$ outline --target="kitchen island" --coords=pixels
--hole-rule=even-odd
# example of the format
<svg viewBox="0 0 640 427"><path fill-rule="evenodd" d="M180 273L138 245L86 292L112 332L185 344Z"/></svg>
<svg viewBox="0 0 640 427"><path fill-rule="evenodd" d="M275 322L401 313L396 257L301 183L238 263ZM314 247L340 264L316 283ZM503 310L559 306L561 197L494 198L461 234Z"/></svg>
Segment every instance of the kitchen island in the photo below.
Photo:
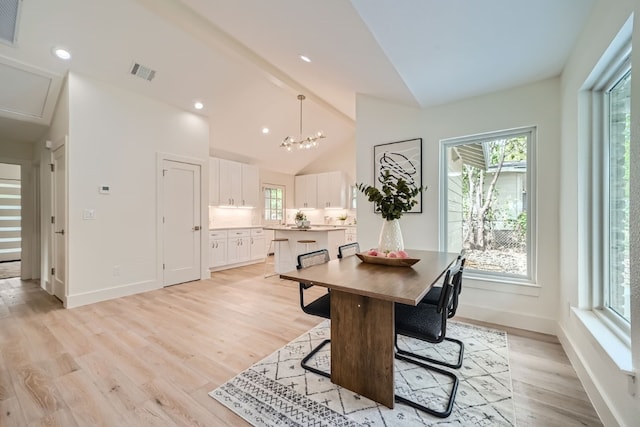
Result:
<svg viewBox="0 0 640 427"><path fill-rule="evenodd" d="M305 252L304 245L297 242L300 240L316 240L316 249L327 249L331 259L336 259L338 252L337 248L345 243L345 235L346 227L334 226L312 226L308 228L301 228L294 226L279 225L281 226L265 226L263 230L273 230L275 239L284 238L288 239L288 247L286 243L274 246L275 264L275 272L282 273L296 269L297 259L297 255Z"/></svg>

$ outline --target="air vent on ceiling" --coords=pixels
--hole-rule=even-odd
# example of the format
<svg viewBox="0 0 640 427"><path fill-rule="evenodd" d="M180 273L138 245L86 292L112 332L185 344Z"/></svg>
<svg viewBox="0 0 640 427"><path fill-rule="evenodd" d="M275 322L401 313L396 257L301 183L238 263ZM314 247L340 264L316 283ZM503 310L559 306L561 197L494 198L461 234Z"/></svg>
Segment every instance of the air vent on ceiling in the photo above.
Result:
<svg viewBox="0 0 640 427"><path fill-rule="evenodd" d="M150 82L155 77L156 71L138 63L134 63L130 71L131 74L144 79Z"/></svg>
<svg viewBox="0 0 640 427"><path fill-rule="evenodd" d="M17 36L17 31L21 0L2 0L0 3L0 41L13 45L15 44Z"/></svg>

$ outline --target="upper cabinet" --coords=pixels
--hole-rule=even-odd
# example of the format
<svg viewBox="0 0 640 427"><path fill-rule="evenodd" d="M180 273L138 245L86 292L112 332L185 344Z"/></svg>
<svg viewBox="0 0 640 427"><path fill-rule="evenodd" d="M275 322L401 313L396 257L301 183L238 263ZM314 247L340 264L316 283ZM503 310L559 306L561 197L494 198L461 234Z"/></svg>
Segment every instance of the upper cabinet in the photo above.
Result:
<svg viewBox="0 0 640 427"><path fill-rule="evenodd" d="M300 175L295 177L295 202L296 208L301 209L305 208L310 209L315 209L317 206L317 175Z"/></svg>
<svg viewBox="0 0 640 427"><path fill-rule="evenodd" d="M310 208L316 208L320 209L327 208L347 208L347 181L346 174L342 172L328 172L318 174L300 175L295 177L295 204L297 209Z"/></svg>
<svg viewBox="0 0 640 427"><path fill-rule="evenodd" d="M220 159L219 176L219 205L224 206L240 206L242 198L242 165L236 162L223 159Z"/></svg>
<svg viewBox="0 0 640 427"><path fill-rule="evenodd" d="M257 167L223 159L210 158L210 195L209 204L213 206L256 207L259 205L259 171Z"/></svg>
<svg viewBox="0 0 640 427"><path fill-rule="evenodd" d="M220 162L218 158L211 157L209 160L209 206L217 206L220 204L219 181L219 168Z"/></svg>
<svg viewBox="0 0 640 427"><path fill-rule="evenodd" d="M346 175L342 172L335 172L321 173L317 175L317 208L347 208L347 182Z"/></svg>
<svg viewBox="0 0 640 427"><path fill-rule="evenodd" d="M241 206L258 207L260 202L259 173L259 169L258 167L246 164L242 164L242 199Z"/></svg>

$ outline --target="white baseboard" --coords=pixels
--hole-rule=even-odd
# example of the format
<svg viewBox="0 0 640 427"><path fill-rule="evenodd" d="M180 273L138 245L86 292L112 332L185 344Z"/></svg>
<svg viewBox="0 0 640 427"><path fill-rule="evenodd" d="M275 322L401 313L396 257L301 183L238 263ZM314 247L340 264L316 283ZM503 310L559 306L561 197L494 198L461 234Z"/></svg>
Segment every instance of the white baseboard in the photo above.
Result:
<svg viewBox="0 0 640 427"><path fill-rule="evenodd" d="M64 306L67 308L72 308L103 301L131 295L139 293L162 288L164 286L154 279L150 280L128 284L116 287L67 296Z"/></svg>
<svg viewBox="0 0 640 427"><path fill-rule="evenodd" d="M222 266L214 267L209 269L210 272L216 272L239 267L244 266L266 262L264 258L256 260L251 260L243 262L232 264L227 264Z"/></svg>
<svg viewBox="0 0 640 427"><path fill-rule="evenodd" d="M607 399L601 393L598 386L593 380L591 369L584 363L584 359L579 348L575 346L573 341L566 332L560 323L557 328L557 336L574 369L604 426L618 426L620 425L607 403Z"/></svg>
<svg viewBox="0 0 640 427"><path fill-rule="evenodd" d="M511 312L500 309L470 305L460 303L456 315L462 317L522 329L548 334L555 335L557 330L557 321L553 319L544 318L516 312Z"/></svg>

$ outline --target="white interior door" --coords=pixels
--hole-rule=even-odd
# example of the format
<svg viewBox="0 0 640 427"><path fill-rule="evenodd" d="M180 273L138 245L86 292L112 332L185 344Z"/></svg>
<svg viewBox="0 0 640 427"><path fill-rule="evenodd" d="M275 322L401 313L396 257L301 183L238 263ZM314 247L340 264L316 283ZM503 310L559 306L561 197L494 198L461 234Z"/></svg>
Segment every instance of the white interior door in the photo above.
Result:
<svg viewBox="0 0 640 427"><path fill-rule="evenodd" d="M52 182L53 192L52 203L53 221L51 229L52 231L52 266L51 275L53 294L62 301L66 303L66 231L65 229L67 221L66 203L67 197L66 176L66 145L63 144L53 152L53 163Z"/></svg>
<svg viewBox="0 0 640 427"><path fill-rule="evenodd" d="M201 247L200 200L200 187L201 171L199 165L185 163L168 160L163 160L163 219L164 285L166 286L200 279Z"/></svg>

